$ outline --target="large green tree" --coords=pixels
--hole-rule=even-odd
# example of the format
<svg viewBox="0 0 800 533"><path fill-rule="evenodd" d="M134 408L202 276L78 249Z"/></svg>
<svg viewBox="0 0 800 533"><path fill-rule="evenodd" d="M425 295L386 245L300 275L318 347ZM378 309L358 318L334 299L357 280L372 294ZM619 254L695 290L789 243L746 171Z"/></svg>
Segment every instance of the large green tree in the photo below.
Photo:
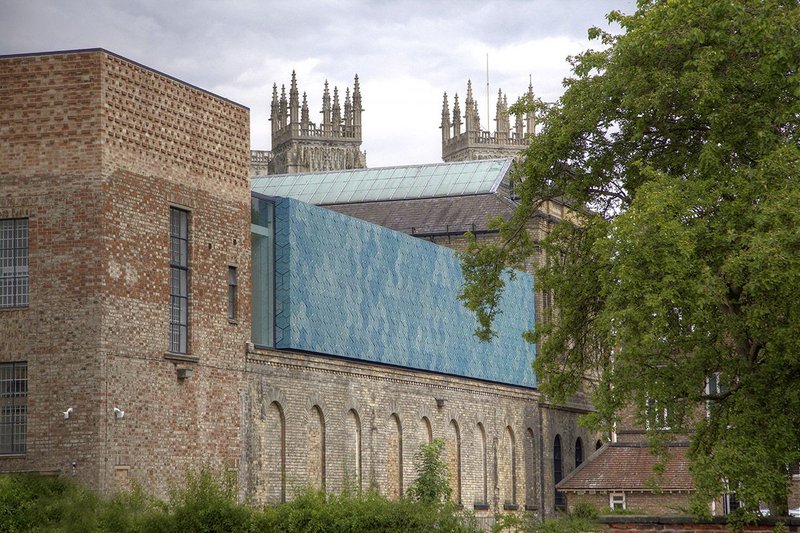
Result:
<svg viewBox="0 0 800 533"><path fill-rule="evenodd" d="M572 58L573 73L558 104L543 110L542 128L529 145L519 177L520 206L511 220L500 223L501 242L490 246L474 243L462 257L466 282L461 297L480 319L479 337L488 338L502 289L501 270L522 265L534 250L525 228L542 201L559 198L575 205L575 219L559 224L543 244L548 260L536 275L537 289L552 291L556 311L530 335L541 344L534 366L543 392L558 402L577 392L592 375L591 395L597 411L589 422L608 429L620 413L632 409L644 424L647 403L667 409L671 429L691 434L690 460L697 491L694 512L707 512L709 500L729 487L751 508L760 501L771 503L774 512L785 505L792 465L800 460L800 141L800 8L797 0L640 0L634 15L613 12L607 17L623 29L617 36L592 28L589 34L604 46ZM709 377L721 386L707 388Z"/></svg>

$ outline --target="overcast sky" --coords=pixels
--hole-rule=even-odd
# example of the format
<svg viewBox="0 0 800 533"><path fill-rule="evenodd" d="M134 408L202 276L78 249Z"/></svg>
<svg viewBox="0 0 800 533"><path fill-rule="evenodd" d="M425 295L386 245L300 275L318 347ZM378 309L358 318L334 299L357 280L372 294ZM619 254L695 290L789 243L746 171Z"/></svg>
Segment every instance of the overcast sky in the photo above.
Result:
<svg viewBox="0 0 800 533"><path fill-rule="evenodd" d="M604 16L613 8L631 14L636 0L403 0L399 1L315 0L206 0L191 2L161 0L0 0L0 54L101 47L247 106L251 111L251 148L270 149L269 107L273 83L288 85L292 70L297 70L299 91L308 93L312 121L319 122L323 83L326 78L342 92L352 85L354 73L360 76L363 104L363 145L369 167L437 162L441 160L440 122L443 93L465 95L467 79L473 80L482 126L486 129L486 58L488 54L492 118L498 88L507 93L510 104L527 89L530 75L536 95L553 102L562 92L562 79L569 74L566 57L600 44L587 40L587 29L593 25L617 31L606 23Z"/></svg>

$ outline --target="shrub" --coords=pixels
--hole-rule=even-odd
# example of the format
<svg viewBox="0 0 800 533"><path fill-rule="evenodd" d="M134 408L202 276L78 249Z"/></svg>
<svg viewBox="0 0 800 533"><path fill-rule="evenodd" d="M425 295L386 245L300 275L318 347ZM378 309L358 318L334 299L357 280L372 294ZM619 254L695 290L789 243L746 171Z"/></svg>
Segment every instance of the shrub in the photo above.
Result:
<svg viewBox="0 0 800 533"><path fill-rule="evenodd" d="M449 500L451 492L449 481L449 470L447 464L440 458L445 442L441 439L435 439L429 444L421 444L419 450L415 453L414 462L418 476L408 489L408 495L417 502L429 504L440 504Z"/></svg>
<svg viewBox="0 0 800 533"><path fill-rule="evenodd" d="M570 513L572 517L580 519L592 520L596 520L598 516L598 511L591 503L587 502L578 502L573 508Z"/></svg>

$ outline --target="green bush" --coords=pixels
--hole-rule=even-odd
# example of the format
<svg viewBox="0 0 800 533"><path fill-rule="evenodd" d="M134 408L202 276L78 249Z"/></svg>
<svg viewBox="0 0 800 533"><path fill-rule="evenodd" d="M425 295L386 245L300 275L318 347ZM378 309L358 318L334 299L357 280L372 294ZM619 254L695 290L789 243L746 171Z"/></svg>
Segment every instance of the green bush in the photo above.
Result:
<svg viewBox="0 0 800 533"><path fill-rule="evenodd" d="M184 487L171 490L168 504L149 497L139 488L104 499L67 478L48 478L32 476L0 476L0 533L26 531L169 533L174 532L303 532L420 532L435 531L459 533L471 533L479 531L473 517L460 511L453 503L424 503L407 498L391 501L373 491L361 493L349 491L336 495L311 490L301 491L293 501L259 510L236 502L234 479L203 468L200 472L188 474Z"/></svg>
<svg viewBox="0 0 800 533"><path fill-rule="evenodd" d="M595 520L597 519L599 514L596 508L591 503L587 502L580 502L575 505L571 511L571 516L578 519Z"/></svg>
<svg viewBox="0 0 800 533"><path fill-rule="evenodd" d="M417 477L412 483L408 490L408 495L417 502L429 504L440 504L450 500L451 490L449 482L449 469L446 463L442 460L441 456L445 443L443 439L435 439L429 444L421 444L414 456L414 461Z"/></svg>

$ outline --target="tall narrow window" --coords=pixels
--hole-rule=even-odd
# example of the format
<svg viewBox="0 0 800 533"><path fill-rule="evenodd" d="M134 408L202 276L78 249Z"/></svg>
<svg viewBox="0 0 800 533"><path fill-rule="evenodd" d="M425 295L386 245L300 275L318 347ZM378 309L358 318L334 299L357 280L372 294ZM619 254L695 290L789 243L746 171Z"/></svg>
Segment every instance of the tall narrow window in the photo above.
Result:
<svg viewBox="0 0 800 533"><path fill-rule="evenodd" d="M188 281L189 270L188 257L188 212L177 208L170 208L170 330L169 351L175 353L187 353L188 337L188 304L189 300Z"/></svg>
<svg viewBox="0 0 800 533"><path fill-rule="evenodd" d="M28 218L0 220L0 308L23 307L27 306L29 301L28 294L28 249L29 245L28 232Z"/></svg>
<svg viewBox="0 0 800 533"><path fill-rule="evenodd" d="M229 266L228 269L228 320L237 320L238 291L237 272L237 267Z"/></svg>
<svg viewBox="0 0 800 533"><path fill-rule="evenodd" d="M488 453L486 432L483 424L477 423L478 433L478 449L480 454L479 465L479 472L480 476L479 483L479 493L475 500L475 509L484 508L488 509L488 468L487 457Z"/></svg>
<svg viewBox="0 0 800 533"><path fill-rule="evenodd" d="M0 364L0 454L20 454L26 452L27 415L27 362L15 362Z"/></svg>
<svg viewBox="0 0 800 533"><path fill-rule="evenodd" d="M579 467L583 461L583 451L582 440L578 437L575 443L575 468Z"/></svg>
<svg viewBox="0 0 800 533"><path fill-rule="evenodd" d="M554 485L557 485L562 479L563 474L562 463L562 459L561 440L559 435L556 435L553 448L553 465ZM559 491L555 489L555 507L558 509L564 509L566 506L564 495Z"/></svg>

